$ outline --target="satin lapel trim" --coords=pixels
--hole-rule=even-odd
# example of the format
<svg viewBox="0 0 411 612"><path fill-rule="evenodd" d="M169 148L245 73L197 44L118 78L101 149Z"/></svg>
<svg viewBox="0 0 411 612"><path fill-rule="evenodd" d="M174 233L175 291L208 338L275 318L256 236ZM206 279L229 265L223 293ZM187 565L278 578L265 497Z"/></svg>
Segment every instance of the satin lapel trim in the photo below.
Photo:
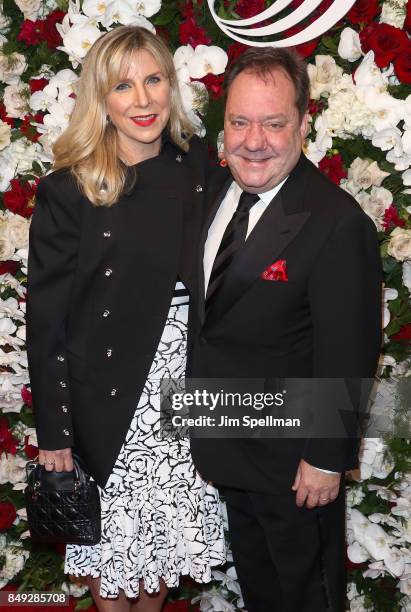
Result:
<svg viewBox="0 0 411 612"><path fill-rule="evenodd" d="M200 243L198 263L198 275L199 282L198 284L199 296L198 303L200 320L203 324L205 316L205 292L204 269L204 251L209 229L229 188L233 181L231 174L224 184L221 190L215 198L205 221L200 237Z"/></svg>
<svg viewBox="0 0 411 612"><path fill-rule="evenodd" d="M310 216L311 212L303 212L286 215L284 211L284 202L280 191L269 205L247 239L244 246L236 256L232 263L228 274L223 285L220 289L207 316L206 325L211 326L216 323L241 297L251 285L268 266L278 259L283 251L299 233Z"/></svg>

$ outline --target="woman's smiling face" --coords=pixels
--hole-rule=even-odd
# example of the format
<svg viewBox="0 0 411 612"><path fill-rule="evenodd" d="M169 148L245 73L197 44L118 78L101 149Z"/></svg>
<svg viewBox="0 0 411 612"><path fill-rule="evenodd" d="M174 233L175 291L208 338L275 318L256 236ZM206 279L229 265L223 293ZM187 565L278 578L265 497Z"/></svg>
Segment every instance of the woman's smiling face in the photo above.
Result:
<svg viewBox="0 0 411 612"><path fill-rule="evenodd" d="M135 163L159 153L162 133L168 123L170 115L170 85L168 79L157 62L149 51L142 49L133 56L128 64L127 73L112 89L106 97L106 103L107 113L118 134L119 148L122 157L129 163Z"/></svg>

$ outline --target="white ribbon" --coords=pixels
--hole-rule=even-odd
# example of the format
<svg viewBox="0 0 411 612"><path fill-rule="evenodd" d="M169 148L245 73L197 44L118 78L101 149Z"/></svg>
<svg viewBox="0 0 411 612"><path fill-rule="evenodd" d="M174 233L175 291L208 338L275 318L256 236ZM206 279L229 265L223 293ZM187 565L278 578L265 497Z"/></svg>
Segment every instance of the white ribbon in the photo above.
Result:
<svg viewBox="0 0 411 612"><path fill-rule="evenodd" d="M356 0L335 0L331 6L313 22L298 33L282 40L267 42L252 41L238 35L260 37L280 33L298 24L308 16L321 4L322 0L306 0L290 14L274 23L267 26L252 28L245 28L245 26L254 25L266 19L271 18L280 12L290 4L293 0L278 0L258 15L243 20L231 20L221 19L214 10L214 0L207 0L212 17L223 32L232 39L250 46L264 47L268 46L285 47L297 45L307 42L321 35L335 25L350 9L354 4Z"/></svg>

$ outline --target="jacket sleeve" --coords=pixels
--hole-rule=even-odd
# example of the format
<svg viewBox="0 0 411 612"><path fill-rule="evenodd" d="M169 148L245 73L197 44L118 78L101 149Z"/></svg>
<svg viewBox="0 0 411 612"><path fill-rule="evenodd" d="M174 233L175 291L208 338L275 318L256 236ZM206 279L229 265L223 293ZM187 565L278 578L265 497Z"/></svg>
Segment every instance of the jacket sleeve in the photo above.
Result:
<svg viewBox="0 0 411 612"><path fill-rule="evenodd" d="M357 467L359 440L356 436L357 411L361 396L361 378L372 379L376 371L381 347L382 273L376 229L372 221L360 209L352 208L336 225L317 261L310 280L309 299L313 323L314 357L313 378L346 378L346 386L353 409L353 420L348 423L348 434L346 438L309 439L306 445L304 459L314 466L325 469L341 471ZM336 403L330 398L330 409L335 409Z"/></svg>
<svg viewBox="0 0 411 612"><path fill-rule="evenodd" d="M47 450L53 450L73 446L73 441L69 381L66 348L66 329L70 306L70 300L76 269L80 235L80 194L69 172L57 172L41 180L38 186L35 209L30 230L27 306L27 346L34 412L39 448Z"/></svg>

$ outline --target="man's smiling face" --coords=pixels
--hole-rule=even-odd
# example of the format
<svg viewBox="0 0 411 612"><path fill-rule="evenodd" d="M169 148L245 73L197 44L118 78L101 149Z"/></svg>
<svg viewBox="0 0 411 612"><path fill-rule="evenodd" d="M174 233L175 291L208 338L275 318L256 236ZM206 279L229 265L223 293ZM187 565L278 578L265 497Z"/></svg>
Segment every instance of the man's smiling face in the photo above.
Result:
<svg viewBox="0 0 411 612"><path fill-rule="evenodd" d="M243 71L234 80L229 89L226 106L224 128L224 146L225 158L236 181L243 189L252 193L261 193L270 190L282 181L291 171L298 161L307 129L307 114L301 120L296 105L296 92L292 82L283 70L274 70L264 78L250 71Z"/></svg>

